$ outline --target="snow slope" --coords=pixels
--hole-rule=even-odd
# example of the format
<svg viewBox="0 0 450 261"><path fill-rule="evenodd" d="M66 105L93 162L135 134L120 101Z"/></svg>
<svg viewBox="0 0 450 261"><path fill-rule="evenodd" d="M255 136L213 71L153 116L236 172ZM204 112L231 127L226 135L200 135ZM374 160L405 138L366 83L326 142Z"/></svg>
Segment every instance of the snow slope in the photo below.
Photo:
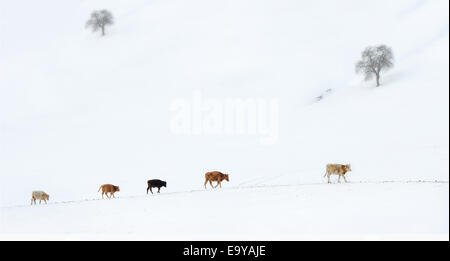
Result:
<svg viewBox="0 0 450 261"><path fill-rule="evenodd" d="M368 235L443 235L448 239L449 122L448 1L401 0L397 1L296 1L292 0L270 1L245 0L237 1L178 0L160 1L61 1L51 0L38 1L20 0L12 2L0 1L0 199L1 212L0 234L8 237L30 233L38 236L91 234L98 237L107 231L117 231L120 235L144 233L147 238L251 238L284 239L326 233ZM200 91L205 97L223 100L227 98L254 98L277 99L279 103L278 140L274 145L262 145L256 135L175 135L170 130L171 113L170 105L177 97L190 100L194 91ZM396 58L395 68L382 78L382 87L378 88L354 74L354 65L364 47L380 43L392 46ZM83 28L91 10L107 7L114 14L116 22L103 38ZM324 183L324 165L331 162L352 163L351 185L306 185ZM210 170L220 170L230 174L230 181L221 192L203 191L203 173ZM120 184L119 200L83 202L98 197L97 188L102 183ZM26 207L32 189L43 189L51 195L52 204L45 207ZM150 178L161 178L169 183L159 196L145 197L146 181ZM153 220L173 227L147 235L145 225ZM230 221L216 232L211 227L220 216ZM330 87L333 91L318 103L315 98ZM404 183L417 180L439 181L444 183ZM173 220L172 216L179 217L180 211L190 218ZM326 216L340 215L327 223ZM339 195L346 200L337 204ZM385 185L381 181L399 181ZM352 227L346 222L353 217Z"/></svg>
<svg viewBox="0 0 450 261"><path fill-rule="evenodd" d="M212 192L199 190L174 192L151 196L122 197L114 200L95 200L53 203L46 206L30 207L26 206L7 208L3 222L9 225L2 227L3 238L20 239L26 238L78 240L82 239L123 240L295 240L344 240L371 240L388 239L393 240L436 239L443 240L447 238L442 230L448 229L448 210L441 207L448 204L448 183L381 182L379 183L355 183L338 186L329 186L325 184L316 184L277 186L234 187ZM20 228L21 234L16 232Z"/></svg>

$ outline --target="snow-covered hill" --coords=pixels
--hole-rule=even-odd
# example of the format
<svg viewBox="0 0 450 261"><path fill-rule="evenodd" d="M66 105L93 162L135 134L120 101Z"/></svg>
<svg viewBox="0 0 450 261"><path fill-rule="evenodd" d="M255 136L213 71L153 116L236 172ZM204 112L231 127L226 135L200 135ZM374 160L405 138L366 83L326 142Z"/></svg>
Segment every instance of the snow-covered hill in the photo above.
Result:
<svg viewBox="0 0 450 261"><path fill-rule="evenodd" d="M448 205L448 183L400 182L357 183L330 186L322 183L300 185L296 184L281 186L244 186L228 188L218 191L206 191L201 190L183 191L146 196L142 195L118 198L113 200L83 200L53 203L39 207L18 206L1 209L6 212L3 218L2 234L0 238L23 239L106 240L312 240L429 240L448 240L445 230L448 226L448 210L442 206Z"/></svg>
<svg viewBox="0 0 450 261"><path fill-rule="evenodd" d="M97 0L93 1L20 0L0 3L0 234L21 233L63 235L70 234L103 233L109 230L132 234L144 231L145 224L153 220L173 226L171 235L185 238L196 231L202 238L254 238L258 235L280 239L318 232L368 234L444 234L448 239L449 121L449 27L448 0L349 1L242 0L238 1L179 0L155 1L134 0L122 1ZM175 134L171 128L174 116L171 106L180 98L192 105L198 92L204 100L251 99L273 100L279 102L273 131L274 143L261 144L261 134ZM381 88L354 75L354 66L365 46L385 43L393 48L396 67L383 76ZM116 22L104 38L85 29L84 25L92 10L103 8L111 10ZM352 163L351 184L328 185L323 177L325 163ZM223 192L203 191L203 174L211 169L230 173L230 183L225 183ZM96 198L99 185L106 183L118 184L121 188L117 200L83 202ZM34 188L47 191L55 204L44 207L25 207ZM158 178L168 181L168 186L160 196L145 197L146 179ZM197 221L214 224L220 216L230 221L217 231ZM62 223L66 215L79 219L78 225L68 228ZM338 227L338 222L352 217L357 225ZM190 218L178 223L171 216L181 217L180 210ZM404 183L417 180L438 181L445 183ZM325 216L334 214L340 217L327 224ZM339 195L348 201L355 198L355 204L339 203ZM362 228L381 221L388 225ZM246 223L248 229L235 234ZM325 93L323 100L317 101L316 97ZM386 185L381 181L398 181ZM380 203L390 201L388 208ZM263 226L268 230L257 234ZM264 186L256 189L246 189L253 186ZM122 225L125 219L132 225ZM151 239L159 239L157 232Z"/></svg>

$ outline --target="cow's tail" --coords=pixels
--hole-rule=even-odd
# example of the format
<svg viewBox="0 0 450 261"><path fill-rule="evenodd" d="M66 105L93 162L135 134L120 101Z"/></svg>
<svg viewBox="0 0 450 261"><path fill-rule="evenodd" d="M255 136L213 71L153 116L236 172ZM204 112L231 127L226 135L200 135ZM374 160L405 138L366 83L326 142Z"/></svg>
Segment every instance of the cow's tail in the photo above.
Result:
<svg viewBox="0 0 450 261"><path fill-rule="evenodd" d="M101 185L98 191L99 193L102 187Z"/></svg>
<svg viewBox="0 0 450 261"><path fill-rule="evenodd" d="M326 171L323 177L326 177L327 176L327 172Z"/></svg>

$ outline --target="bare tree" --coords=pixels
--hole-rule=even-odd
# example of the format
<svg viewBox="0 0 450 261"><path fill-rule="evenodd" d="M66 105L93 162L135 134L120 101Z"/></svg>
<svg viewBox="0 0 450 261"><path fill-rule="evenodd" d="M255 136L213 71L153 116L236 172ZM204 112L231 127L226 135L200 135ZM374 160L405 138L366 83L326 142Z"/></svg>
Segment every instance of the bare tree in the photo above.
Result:
<svg viewBox="0 0 450 261"><path fill-rule="evenodd" d="M86 24L86 28L91 27L94 32L98 31L100 28L102 32L102 36L106 35L105 34L105 26L114 24L112 13L105 9L102 10L98 11L93 11L90 18L87 22Z"/></svg>
<svg viewBox="0 0 450 261"><path fill-rule="evenodd" d="M359 73L363 72L365 76L365 80L370 80L374 76L376 77L376 81L377 87L380 86L380 76L382 71L386 71L393 67L393 59L394 61L393 54L391 48L385 45L374 46L376 47L371 46L366 48L362 53L362 58L356 65L356 72Z"/></svg>

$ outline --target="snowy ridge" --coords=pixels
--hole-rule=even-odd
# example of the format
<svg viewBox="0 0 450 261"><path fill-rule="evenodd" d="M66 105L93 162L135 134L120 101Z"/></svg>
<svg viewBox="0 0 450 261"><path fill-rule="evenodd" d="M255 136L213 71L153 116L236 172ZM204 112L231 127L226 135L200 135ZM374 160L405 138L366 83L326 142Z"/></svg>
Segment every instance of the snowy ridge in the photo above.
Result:
<svg viewBox="0 0 450 261"><path fill-rule="evenodd" d="M355 239L367 239L367 237L396 237L400 240L407 240L424 238L445 239L449 235L442 229L448 227L446 209L435 207L449 202L445 199L449 192L448 182L368 182L330 185L326 184L316 184L233 187L212 191L193 190L173 193L169 192L151 196L130 196L107 200L86 200L37 206L1 208L1 221L9 225L2 228L4 236L25 239L31 235L49 236L59 239L81 239L88 235L92 238L103 238L108 235L112 239L119 239L134 235L133 239L152 240L245 240L296 240L318 238L326 239L333 235L343 239L349 236ZM161 224L158 228L151 224Z"/></svg>
<svg viewBox="0 0 450 261"><path fill-rule="evenodd" d="M98 198L84 199L80 200L48 202L47 205L61 205L73 203L80 203L88 201L110 200L119 199L124 199L147 198L150 196L168 196L189 193L207 192L208 191L199 189L197 190L181 191L164 193L151 195L142 195L126 196L124 197L118 196L115 198L109 199L105 197L105 199ZM219 190L226 190L224 191L233 190L242 190L262 188L272 188L295 187L308 186L319 185L330 186L329 184L325 184L323 183L312 183L296 184L274 185L260 185L234 186L230 186ZM413 180L403 181L393 180L388 181L364 181L350 182L346 184L374 184L397 183L407 184L412 183L421 183L448 184L450 181L442 181L434 180L436 181L417 180L419 181ZM0 207L6 209L10 208L25 207L31 207L28 205L17 205L13 206L8 206Z"/></svg>

